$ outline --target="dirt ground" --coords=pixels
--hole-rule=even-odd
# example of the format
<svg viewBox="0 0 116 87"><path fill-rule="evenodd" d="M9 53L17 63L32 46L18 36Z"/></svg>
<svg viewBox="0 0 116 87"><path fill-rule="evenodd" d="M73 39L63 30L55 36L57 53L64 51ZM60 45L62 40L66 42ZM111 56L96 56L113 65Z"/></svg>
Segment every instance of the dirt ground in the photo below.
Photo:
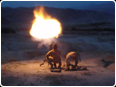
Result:
<svg viewBox="0 0 116 87"><path fill-rule="evenodd" d="M36 58L31 60L17 61L11 61L7 63L2 64L1 69L1 81L2 85L7 86L113 86L115 83L115 68L111 67L109 67L113 69L110 69L106 67L104 67L104 63L102 62L102 58L96 58L98 57L92 58L84 58L84 56L82 56L82 60L83 61L79 62L78 66L83 66L87 68L87 70L81 70L71 71L67 71L63 70L66 68L63 66L65 63L64 58L62 58L62 67L61 72L51 72L50 66L46 63L40 67L40 64L44 58L44 56L39 56L41 57L36 57ZM80 54L83 55L85 54ZM73 65L73 62L72 63Z"/></svg>
<svg viewBox="0 0 116 87"><path fill-rule="evenodd" d="M91 36L84 36L74 35L68 34L70 35L64 35L61 37L57 39L58 43L58 48L61 50L62 54L62 68L61 72L51 72L50 70L50 66L48 66L47 62L46 64L40 67L40 65L45 57L46 52L48 52L48 48L44 46L41 49L37 47L39 43L37 42L32 41L30 35L24 33L24 31L22 32L18 32L14 34L2 34L1 37L2 37L1 44L1 84L4 86L113 86L115 83L115 39L114 35L100 36L95 36L97 35ZM71 51L76 51L80 53L81 58L82 62L79 62L78 66L86 67L87 69L88 70L64 71L65 67L63 66L65 63L65 58L66 54Z"/></svg>

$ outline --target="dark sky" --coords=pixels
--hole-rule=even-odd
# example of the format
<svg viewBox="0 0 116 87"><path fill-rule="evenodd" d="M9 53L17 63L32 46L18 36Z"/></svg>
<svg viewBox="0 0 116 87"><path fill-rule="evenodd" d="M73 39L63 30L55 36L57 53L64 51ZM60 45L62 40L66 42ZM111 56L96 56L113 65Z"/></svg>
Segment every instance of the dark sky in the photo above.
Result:
<svg viewBox="0 0 116 87"><path fill-rule="evenodd" d="M82 7L82 9L87 7L86 6L93 4L97 4L97 5L101 4L108 3L108 1L4 1L1 3L1 7L10 7L14 8L19 7L29 7L42 6L40 5L49 7L62 8L77 8L81 9Z"/></svg>

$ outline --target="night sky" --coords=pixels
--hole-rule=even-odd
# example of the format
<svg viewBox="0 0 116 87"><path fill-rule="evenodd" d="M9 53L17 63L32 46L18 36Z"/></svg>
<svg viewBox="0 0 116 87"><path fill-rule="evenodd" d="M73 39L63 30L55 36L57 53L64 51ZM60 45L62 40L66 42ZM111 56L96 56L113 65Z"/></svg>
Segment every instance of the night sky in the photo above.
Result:
<svg viewBox="0 0 116 87"><path fill-rule="evenodd" d="M94 4L92 5L97 4L97 5L107 3L110 1L4 1L1 3L1 7L10 7L14 8L21 7L28 7L43 6L51 7L60 8L76 8L83 9L87 7L89 5Z"/></svg>

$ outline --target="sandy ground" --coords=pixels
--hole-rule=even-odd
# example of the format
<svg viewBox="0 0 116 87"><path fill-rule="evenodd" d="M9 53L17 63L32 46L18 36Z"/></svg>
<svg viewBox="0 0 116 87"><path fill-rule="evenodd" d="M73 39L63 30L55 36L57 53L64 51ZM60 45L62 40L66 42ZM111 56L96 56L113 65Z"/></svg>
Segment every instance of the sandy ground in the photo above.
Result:
<svg viewBox="0 0 116 87"><path fill-rule="evenodd" d="M63 55L62 55L62 68L61 72L51 72L49 67L47 63L44 65L40 67L40 64L45 57L44 56L48 50L46 47L38 48L37 49L38 43L39 42L36 42L32 41L29 35L23 32L18 32L15 34L2 34L1 37L2 37L1 44L1 84L5 86L55 86L111 86L115 84L115 52L114 54L115 48L114 50L115 44L115 37L113 36L86 36L68 35L64 35L63 38L58 38L58 42L61 44L58 44L59 48L61 51ZM79 62L78 66L83 66L87 68L87 70L68 71L64 71L65 67L63 67L63 65L65 62L65 55L70 51L77 51L80 53L82 61L80 62Z"/></svg>
<svg viewBox="0 0 116 87"><path fill-rule="evenodd" d="M89 58L85 59L83 58L81 62L79 62L78 66L83 66L87 68L87 70L68 71L64 71L65 67L62 66L62 68L61 72L51 72L50 70L50 66L48 66L47 62L46 64L40 67L40 63L42 63L42 58L43 60L44 56L39 56L41 57L36 57L36 58L32 60L18 61L10 62L3 64L2 63L1 69L1 73L2 79L1 77L2 85L7 86L34 86L32 85L39 86L111 86L115 84L115 71L113 70L108 69L107 67L103 67L104 64L103 63L101 60L101 58ZM62 61L62 65L66 64L65 63L64 58Z"/></svg>

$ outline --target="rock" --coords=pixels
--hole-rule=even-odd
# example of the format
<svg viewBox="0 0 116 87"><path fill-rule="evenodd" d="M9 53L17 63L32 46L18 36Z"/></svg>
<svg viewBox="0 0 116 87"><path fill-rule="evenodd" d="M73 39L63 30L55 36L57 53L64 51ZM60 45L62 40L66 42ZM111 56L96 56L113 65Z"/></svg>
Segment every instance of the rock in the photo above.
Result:
<svg viewBox="0 0 116 87"><path fill-rule="evenodd" d="M106 67L109 69L113 71L115 71L115 63L113 63L108 66Z"/></svg>

